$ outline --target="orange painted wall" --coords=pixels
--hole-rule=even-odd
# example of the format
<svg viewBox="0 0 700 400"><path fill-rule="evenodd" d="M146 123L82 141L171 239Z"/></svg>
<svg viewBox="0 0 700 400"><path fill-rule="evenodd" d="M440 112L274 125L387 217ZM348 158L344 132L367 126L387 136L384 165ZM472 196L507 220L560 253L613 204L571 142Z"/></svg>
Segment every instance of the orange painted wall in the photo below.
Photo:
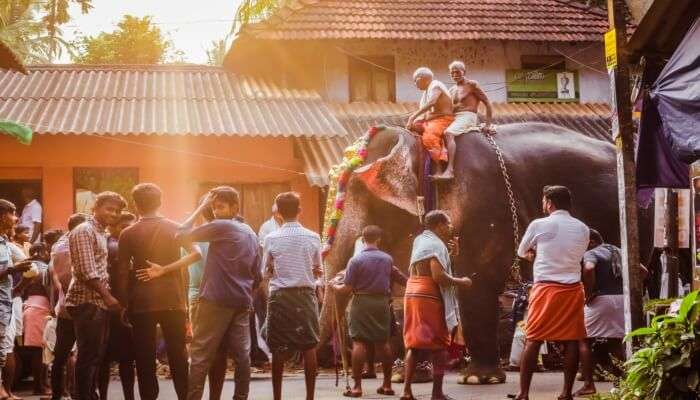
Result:
<svg viewBox="0 0 700 400"><path fill-rule="evenodd" d="M18 179L27 177L28 171L39 171L31 168L40 168L43 185L43 196L45 229L64 228L68 217L73 211L73 167L128 167L139 168L139 182L154 182L162 188L164 195L163 215L180 221L195 206L200 182L244 183L289 183L291 188L302 195L302 223L311 229L319 231L319 207L318 190L309 186L302 172L301 160L295 158L292 140L285 138L217 137L171 136L125 136L107 137L72 135L36 135L31 146L25 146L4 135L0 135L0 176L4 179L13 178Z"/></svg>

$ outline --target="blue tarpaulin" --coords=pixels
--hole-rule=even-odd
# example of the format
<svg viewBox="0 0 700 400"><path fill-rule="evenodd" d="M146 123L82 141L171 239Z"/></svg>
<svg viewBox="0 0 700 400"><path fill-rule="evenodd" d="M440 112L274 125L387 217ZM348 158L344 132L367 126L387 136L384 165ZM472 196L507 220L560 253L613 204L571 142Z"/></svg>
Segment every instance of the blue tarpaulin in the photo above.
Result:
<svg viewBox="0 0 700 400"><path fill-rule="evenodd" d="M689 187L688 164L700 159L700 17L693 24L678 47L659 74L645 98L642 113L637 165L637 178L639 187Z"/></svg>
<svg viewBox="0 0 700 400"><path fill-rule="evenodd" d="M651 98L662 120L664 133L673 151L680 160L686 163L691 163L700 158L700 17L694 23L658 77L651 90Z"/></svg>

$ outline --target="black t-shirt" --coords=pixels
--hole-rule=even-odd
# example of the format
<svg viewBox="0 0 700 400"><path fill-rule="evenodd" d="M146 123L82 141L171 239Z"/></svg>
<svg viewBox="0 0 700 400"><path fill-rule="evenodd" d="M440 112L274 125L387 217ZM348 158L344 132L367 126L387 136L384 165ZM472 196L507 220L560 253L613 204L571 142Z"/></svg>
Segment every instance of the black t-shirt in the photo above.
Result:
<svg viewBox="0 0 700 400"><path fill-rule="evenodd" d="M121 234L119 240L119 252L118 257L120 261L130 261L131 270L128 274L127 296L129 300L129 309L133 312L144 312L170 310L186 310L187 298L185 277L183 272L172 272L147 282L139 281L136 277L134 271L139 269L148 267L146 260L164 266L178 260L181 254L180 247L175 239L179 224L162 217L141 218L138 222L124 230Z"/></svg>
<svg viewBox="0 0 700 400"><path fill-rule="evenodd" d="M616 277L613 271L613 251L620 252L620 249L611 245L605 244L596 247L588 251L584 255L584 262L589 262L595 264L595 286L593 292L597 295L623 295L623 283L621 275Z"/></svg>

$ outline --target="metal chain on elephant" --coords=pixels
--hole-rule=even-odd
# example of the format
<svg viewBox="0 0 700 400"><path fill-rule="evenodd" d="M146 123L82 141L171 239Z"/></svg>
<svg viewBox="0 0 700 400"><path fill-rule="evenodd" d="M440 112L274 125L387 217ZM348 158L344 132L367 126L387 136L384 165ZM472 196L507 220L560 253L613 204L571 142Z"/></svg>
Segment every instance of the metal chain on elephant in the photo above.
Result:
<svg viewBox="0 0 700 400"><path fill-rule="evenodd" d="M510 176L501 150L494 138L495 131L483 132L484 136L494 149L504 181L506 192L508 198L511 216L513 233L514 254L513 263L511 267L511 279L519 284L522 282L519 259L517 253L519 245L519 225L516 200L512 187Z"/></svg>

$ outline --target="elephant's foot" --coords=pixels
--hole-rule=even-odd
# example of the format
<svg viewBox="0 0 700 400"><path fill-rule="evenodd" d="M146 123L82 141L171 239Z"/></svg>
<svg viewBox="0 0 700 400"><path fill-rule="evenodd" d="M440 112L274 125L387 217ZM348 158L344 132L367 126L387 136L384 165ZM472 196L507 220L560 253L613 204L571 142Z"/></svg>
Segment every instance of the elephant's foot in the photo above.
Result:
<svg viewBox="0 0 700 400"><path fill-rule="evenodd" d="M463 372L458 379L457 383L460 384L474 385L489 384L498 384L505 383L506 379L506 375L499 367L483 366L479 366L472 362Z"/></svg>

